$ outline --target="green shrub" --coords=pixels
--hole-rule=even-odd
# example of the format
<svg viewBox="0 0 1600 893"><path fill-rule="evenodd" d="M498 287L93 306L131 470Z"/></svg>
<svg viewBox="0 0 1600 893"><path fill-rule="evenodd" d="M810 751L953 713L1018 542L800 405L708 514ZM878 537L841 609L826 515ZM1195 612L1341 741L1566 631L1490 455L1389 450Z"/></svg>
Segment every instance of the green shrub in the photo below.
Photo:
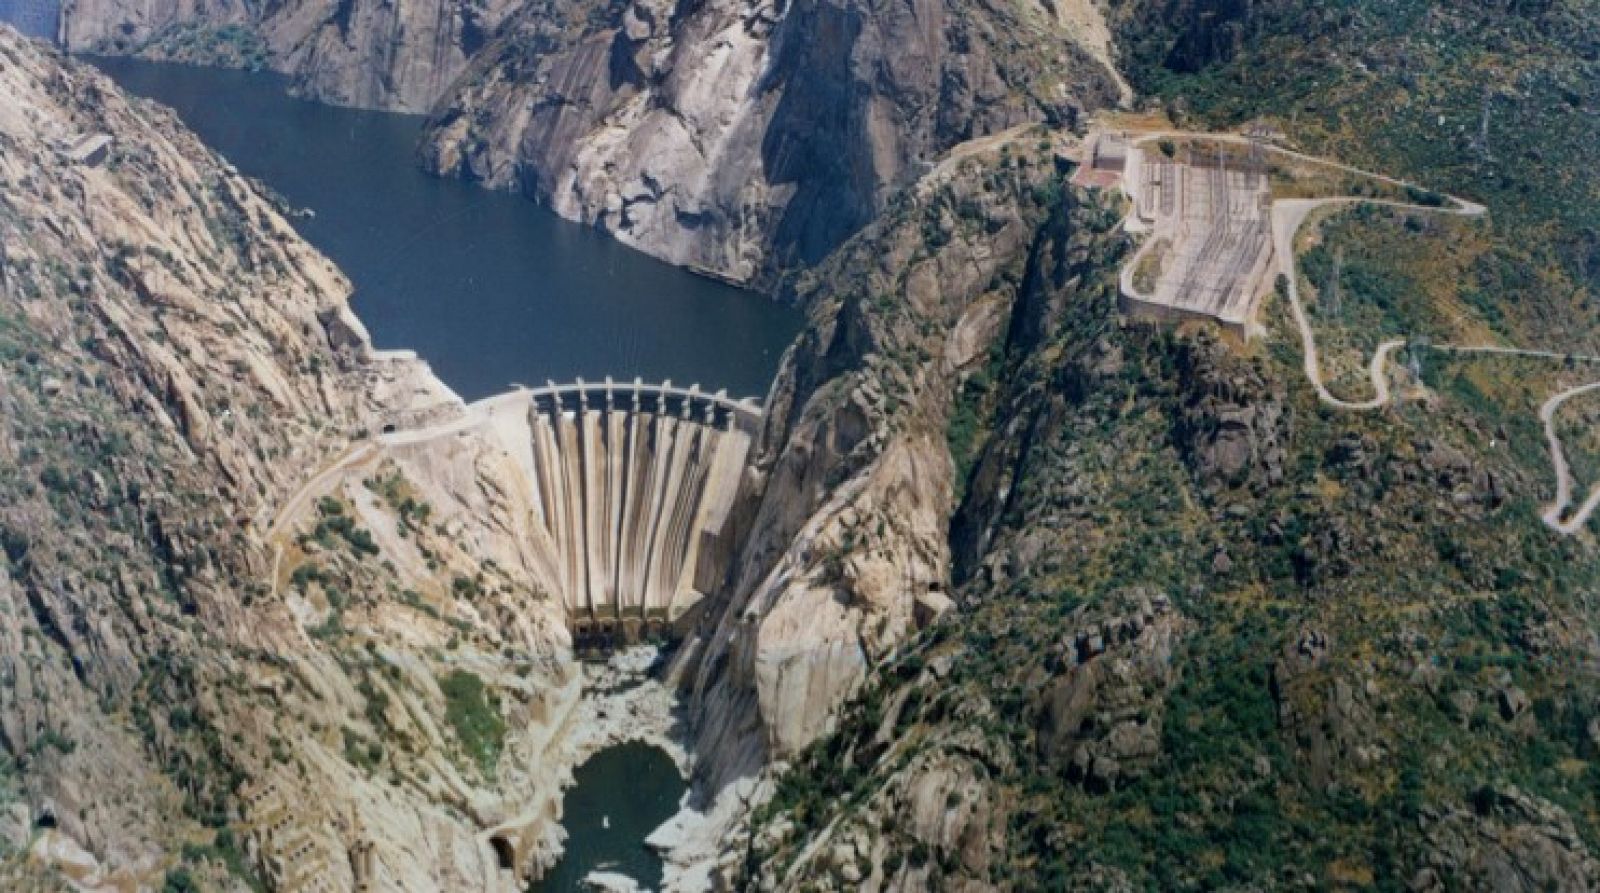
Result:
<svg viewBox="0 0 1600 893"><path fill-rule="evenodd" d="M493 772L504 744L505 724L497 705L493 704L480 677L467 670L454 670L438 680L447 705L446 717L462 746L486 774Z"/></svg>

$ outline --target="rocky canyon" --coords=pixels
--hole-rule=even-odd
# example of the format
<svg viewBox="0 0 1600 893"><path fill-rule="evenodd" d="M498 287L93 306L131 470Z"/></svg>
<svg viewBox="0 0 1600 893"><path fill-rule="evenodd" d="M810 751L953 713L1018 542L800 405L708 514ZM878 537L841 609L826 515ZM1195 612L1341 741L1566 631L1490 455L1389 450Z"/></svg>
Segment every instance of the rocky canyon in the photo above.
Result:
<svg viewBox="0 0 1600 893"><path fill-rule="evenodd" d="M0 29L0 560L0 881L10 889L514 890L540 875L562 849L561 792L576 765L607 743L637 737L667 748L692 785L681 812L653 835L669 890L1597 890L1600 879L1600 644L1593 595L1600 559L1591 525L1548 525L1554 440L1562 491L1588 492L1600 470L1586 388L1600 374L1597 20L1592 2L987 2L854 0L213 5L74 0L60 18L68 48L282 70L299 93L334 103L428 113L416 160L430 172L520 193L634 248L801 308L807 321L725 463L713 523L680 506L715 574L697 574L661 648L580 661L565 581L616 552L584 508L585 554L556 541L548 444L531 449L520 402L463 402L413 353L377 350L348 303L351 283L296 232L288 202L208 149L163 107L130 97L85 63ZM1121 280L1166 273L1139 263L1138 191L1218 168L1192 218L1225 229L1231 176L1251 182L1251 212L1272 223L1272 202L1336 197L1278 239L1248 326L1131 313ZM544 410L576 449L607 434L582 428L587 402ZM1441 214L1456 194L1483 213Z"/></svg>
<svg viewBox="0 0 1600 893"><path fill-rule="evenodd" d="M178 875L219 890L263 882L275 888L504 889L554 855L561 777L611 733L579 695L591 685L572 659L561 609L507 556L506 505L493 498L496 469L461 459L459 480L422 475L413 485L402 463L381 464L298 503L307 470L333 466L386 423L450 419L463 405L414 355L376 351L346 304L349 282L294 233L277 201L201 145L166 109L124 96L103 75L8 33L0 37L4 227L4 577L6 658L0 734L6 753L6 888L151 889ZM85 137L108 140L94 159L73 154ZM612 705L640 733L644 708Z"/></svg>

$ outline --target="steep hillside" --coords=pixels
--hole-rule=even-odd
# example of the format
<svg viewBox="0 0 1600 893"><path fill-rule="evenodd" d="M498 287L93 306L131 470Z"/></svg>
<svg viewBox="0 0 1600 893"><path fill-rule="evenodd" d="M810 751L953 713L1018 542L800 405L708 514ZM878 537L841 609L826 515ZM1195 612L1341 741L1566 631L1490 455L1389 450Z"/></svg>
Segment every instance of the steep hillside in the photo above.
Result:
<svg viewBox="0 0 1600 893"><path fill-rule="evenodd" d="M1355 351L1385 332L1407 335L1403 401L1374 413L1332 409L1307 385L1281 290L1261 310L1265 334L1243 345L1199 325L1161 329L1119 316L1114 269L1125 253L1108 197L1066 190L1020 234L978 227L969 236L1015 288L962 374L905 387L890 371L897 343L830 332L879 332L918 303L872 279L879 260L939 251L950 231L890 212L823 268L820 295L884 294L884 300L821 302L809 338L829 347L793 358L813 393L892 393L903 417L943 422L954 502L945 536L921 552L949 556L952 608L929 626L862 655L847 704L804 751L778 753L791 767L720 862L726 878L773 890L1314 888L1588 890L1600 883L1600 644L1590 589L1599 569L1592 530L1567 538L1539 522L1556 485L1535 409L1544 398L1597 377L1592 366L1561 357L1594 342L1591 190L1593 15L1583 4L1439 5L1121 4L1114 22L1132 78L1188 124L1271 120L1296 144L1329 151L1486 202L1488 220L1444 221L1417 211L1354 212L1307 229L1304 289L1341 288L1317 313ZM813 587L774 573L764 607L729 614L730 641L747 643ZM870 524L834 550L840 568L905 551L877 544ZM1429 341L1547 348L1553 358L1467 355L1432 349ZM1483 98L1486 66L1515 58L1532 71L1509 80L1527 92ZM868 588L843 573L832 602L852 606ZM752 679L764 680L761 648L741 645L727 664L756 658ZM905 497L873 507L887 518L916 517ZM926 319L918 331L938 343L959 327ZM878 422L861 443L892 443L896 425ZM919 588L911 578L888 588L909 604ZM1429 138L1442 113L1450 139Z"/></svg>
<svg viewBox="0 0 1600 893"><path fill-rule="evenodd" d="M287 3L251 4L220 2L175 3L170 0L70 0L62 7L60 42L71 51L138 55L146 58L231 67L270 68L289 75L298 94L328 103L420 113L426 111L441 97L510 10L519 5L508 0L446 0L401 4L362 0L293 0Z"/></svg>
<svg viewBox="0 0 1600 893"><path fill-rule="evenodd" d="M595 224L647 253L739 281L819 260L878 214L888 196L960 142L1040 120L1068 127L1084 112L1116 103L1121 84L1106 62L1105 27L1093 4L915 2L722 0L677 5L649 0L602 9L527 6L495 37L436 119L425 158L430 169L524 191L572 219Z"/></svg>
<svg viewBox="0 0 1600 893"><path fill-rule="evenodd" d="M702 734L702 756L711 775L729 779L756 767L751 757L786 760L825 730L837 702L857 689L869 668L948 607L950 552L946 532L953 503L951 459L945 441L957 379L981 367L1021 288L1024 261L1040 220L1062 193L1052 133L1040 126L950 160L893 201L883 218L798 286L795 299L811 305L811 324L788 356L771 396L757 464L761 496L745 522L743 547L722 604L679 659L698 662L691 711Z"/></svg>
<svg viewBox="0 0 1600 893"><path fill-rule="evenodd" d="M1422 889L1591 889L1596 882L1597 682L1600 661L1587 585L1597 570L1592 538L1560 540L1536 520L1550 474L1537 450L1492 449L1493 422L1476 419L1453 394L1378 416L1329 413L1298 377L1291 334L1280 328L1261 349L1244 354L1206 334L1117 325L1106 279L1052 276L1053 256L1029 279L1039 285L987 375L970 379L956 417L978 428L952 427L952 444L979 443L951 534L960 608L875 666L835 732L806 751L758 818L748 872L781 889L1144 888L1377 886ZM1086 246L1087 234L1058 230L1058 244Z"/></svg>

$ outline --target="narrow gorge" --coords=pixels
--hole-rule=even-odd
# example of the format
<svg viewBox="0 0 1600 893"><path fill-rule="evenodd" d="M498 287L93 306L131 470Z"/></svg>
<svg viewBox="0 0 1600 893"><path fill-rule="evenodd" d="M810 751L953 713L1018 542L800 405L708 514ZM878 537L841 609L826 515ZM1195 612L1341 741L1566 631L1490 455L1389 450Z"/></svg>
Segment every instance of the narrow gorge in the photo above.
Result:
<svg viewBox="0 0 1600 893"><path fill-rule="evenodd" d="M645 676L651 659L607 635L600 650L618 657L586 668L573 660L572 633L597 617L648 640L691 605L701 555L727 555L715 541L738 485L759 408L693 387L619 387L615 415L602 384L587 415L582 388L522 394L517 445L491 410L484 440L461 437L487 402L468 406L410 352L377 350L346 304L351 285L293 231L284 202L205 149L159 106L126 98L100 73L4 35L5 115L7 443L13 494L4 507L8 594L29 608L11 620L52 630L44 640L13 627L4 743L30 786L7 815L7 885L35 886L64 873L83 889L157 886L177 875L227 887L253 878L279 889L513 889L552 864L561 848L561 788L578 764L615 742L642 738L665 747L685 767L669 691ZM616 558L606 597L579 572L602 554L599 513L628 510L628 557L643 538L655 556L634 566ZM73 446L47 455L22 445L48 424ZM615 503L578 496L601 479L618 482ZM613 429L620 439L614 467L592 451ZM92 553L91 528L111 549ZM76 152L92 136L99 154ZM169 457L159 466L132 455Z"/></svg>
<svg viewBox="0 0 1600 893"><path fill-rule="evenodd" d="M24 891L565 891L1408 890L1600 890L1600 550L1588 515L1562 513L1600 485L1594 382L1600 350L1600 18L1593 2L1190 0L717 0L172 3L162 0L3 0L0 48L0 888Z"/></svg>

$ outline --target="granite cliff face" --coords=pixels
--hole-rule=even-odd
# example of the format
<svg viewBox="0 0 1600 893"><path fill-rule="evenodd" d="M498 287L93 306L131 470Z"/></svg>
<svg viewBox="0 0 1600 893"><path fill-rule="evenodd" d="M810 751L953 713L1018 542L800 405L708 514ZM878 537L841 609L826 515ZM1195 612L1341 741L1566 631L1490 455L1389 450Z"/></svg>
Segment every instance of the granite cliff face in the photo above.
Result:
<svg viewBox="0 0 1600 893"><path fill-rule="evenodd" d="M62 6L60 43L71 51L125 54L190 63L273 68L290 76L296 93L327 103L419 113L427 111L446 91L515 3L506 0L428 0L418 3L388 3L375 0L299 0L261 5L207 0L192 3L169 0L69 0Z"/></svg>
<svg viewBox="0 0 1600 893"><path fill-rule="evenodd" d="M1123 87L1109 64L1106 32L1093 4L978 4L925 0L903 5L842 0L721 0L687 5L645 0L576 18L533 4L511 18L437 114L423 157L430 170L524 191L568 218L594 224L649 254L741 282L818 261L876 216L892 192L916 179L956 144L1037 120L1068 127L1084 112L1116 103Z"/></svg>
<svg viewBox="0 0 1600 893"><path fill-rule="evenodd" d="M800 284L798 298L811 305L811 323L789 355L773 389L755 471L760 500L752 509L742 551L726 599L679 659L697 662L690 710L702 732L702 755L714 783L749 772L766 760L787 760L831 726L836 707L860 687L870 667L949 607L950 553L946 532L954 505L951 459L945 440L958 380L982 364L1011 311L1032 231L1058 178L1050 130L1027 127L957 155L896 198L884 218ZM1001 154L1020 148L1012 167L989 177Z"/></svg>

